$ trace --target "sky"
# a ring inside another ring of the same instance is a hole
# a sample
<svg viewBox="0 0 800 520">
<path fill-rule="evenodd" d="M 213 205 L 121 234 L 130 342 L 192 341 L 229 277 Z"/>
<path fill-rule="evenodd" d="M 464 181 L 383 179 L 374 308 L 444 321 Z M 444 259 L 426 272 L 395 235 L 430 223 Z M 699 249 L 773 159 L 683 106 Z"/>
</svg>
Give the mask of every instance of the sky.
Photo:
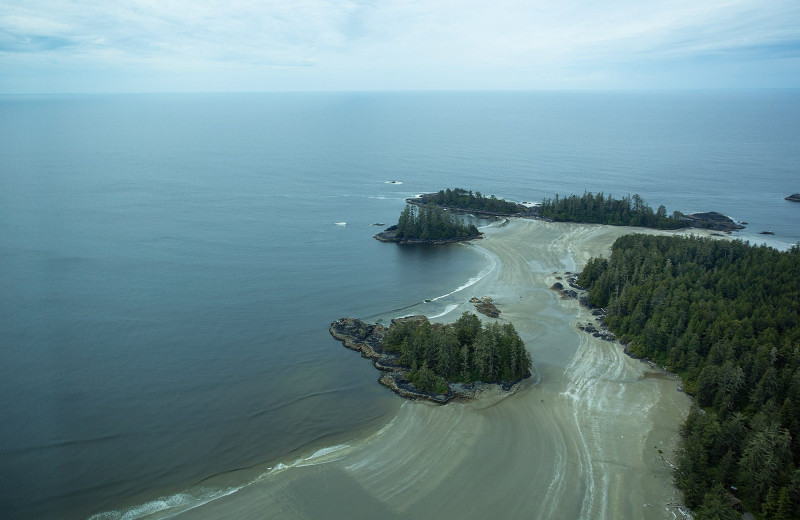
<svg viewBox="0 0 800 520">
<path fill-rule="evenodd" d="M 339 0 L 0 0 L 0 93 L 205 92 L 278 91 L 644 89 L 800 88 L 800 0 Z"/>
</svg>

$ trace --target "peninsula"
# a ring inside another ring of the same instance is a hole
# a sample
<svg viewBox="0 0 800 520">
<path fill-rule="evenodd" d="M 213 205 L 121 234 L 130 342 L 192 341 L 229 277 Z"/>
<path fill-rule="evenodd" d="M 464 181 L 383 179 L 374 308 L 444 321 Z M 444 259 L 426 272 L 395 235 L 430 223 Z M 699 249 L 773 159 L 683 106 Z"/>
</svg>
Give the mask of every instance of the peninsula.
<svg viewBox="0 0 800 520">
<path fill-rule="evenodd" d="M 553 198 L 546 198 L 538 205 L 529 206 L 504 200 L 494 196 L 486 197 L 479 192 L 468 191 L 460 188 L 448 189 L 433 193 L 425 194 L 405 200 L 407 203 L 422 206 L 433 205 L 457 212 L 467 212 L 480 216 L 513 217 L 526 217 L 558 222 L 586 223 L 641 227 L 670 230 L 695 227 L 714 231 L 731 232 L 745 227 L 719 212 L 706 212 L 687 214 L 676 211 L 668 215 L 665 207 L 661 204 L 655 211 L 637 194 L 616 199 L 601 192 L 596 194 L 587 192 L 582 195 L 557 195 Z"/>
<path fill-rule="evenodd" d="M 485 197 L 479 192 L 474 193 L 460 188 L 448 189 L 433 193 L 423 194 L 406 200 L 407 203 L 422 206 L 432 204 L 452 211 L 472 213 L 481 216 L 520 216 L 531 215 L 531 209 L 524 205 L 498 198 L 493 195 Z"/>
<path fill-rule="evenodd" d="M 378 381 L 399 395 L 409 399 L 423 399 L 442 404 L 457 398 L 469 398 L 474 394 L 477 384 L 488 383 L 500 385 L 505 391 L 531 375 L 532 360 L 530 354 L 511 323 L 501 324 L 495 322 L 484 325 L 475 314 L 465 312 L 454 324 L 446 325 L 430 322 L 422 315 L 392 320 L 391 326 L 387 328 L 380 324 L 368 324 L 355 318 L 343 318 L 331 324 L 329 333 L 347 348 L 361 352 L 362 356 L 372 360 L 374 366 L 385 373 Z"/>
</svg>

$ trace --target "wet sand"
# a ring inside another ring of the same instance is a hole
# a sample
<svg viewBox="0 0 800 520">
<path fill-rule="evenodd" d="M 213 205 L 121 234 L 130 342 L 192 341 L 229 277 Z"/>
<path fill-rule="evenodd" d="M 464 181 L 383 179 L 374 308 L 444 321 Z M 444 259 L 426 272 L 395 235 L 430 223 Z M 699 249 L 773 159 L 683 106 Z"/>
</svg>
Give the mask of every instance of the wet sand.
<svg viewBox="0 0 800 520">
<path fill-rule="evenodd" d="M 474 306 L 467 301 L 473 296 L 490 296 L 502 312 L 500 321 L 512 321 L 532 354 L 538 377 L 526 382 L 512 395 L 489 389 L 476 402 L 438 406 L 420 402 L 404 402 L 395 418 L 377 433 L 272 468 L 236 491 L 178 515 L 182 518 L 218 519 L 271 518 L 400 518 L 417 519 L 464 518 L 573 518 L 598 519 L 639 518 L 676 518 L 679 495 L 671 482 L 671 469 L 678 428 L 689 408 L 689 398 L 678 391 L 679 382 L 673 377 L 647 377 L 650 367 L 625 355 L 619 344 L 603 341 L 576 329 L 575 324 L 591 316 L 573 300 L 561 300 L 550 288 L 559 273 L 579 270 L 589 257 L 608 253 L 615 238 L 641 229 L 517 220 L 489 232 L 484 240 L 466 247 L 478 247 L 495 261 L 495 268 L 478 282 L 454 296 L 464 303 L 438 319 L 450 322 Z"/>
</svg>

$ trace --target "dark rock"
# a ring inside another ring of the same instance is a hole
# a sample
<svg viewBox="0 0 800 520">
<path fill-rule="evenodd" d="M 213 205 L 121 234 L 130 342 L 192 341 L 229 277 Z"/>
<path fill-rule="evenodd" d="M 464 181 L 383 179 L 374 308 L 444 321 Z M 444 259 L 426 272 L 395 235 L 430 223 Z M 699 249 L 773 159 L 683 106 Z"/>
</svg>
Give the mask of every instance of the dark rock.
<svg viewBox="0 0 800 520">
<path fill-rule="evenodd" d="M 498 318 L 500 314 L 500 310 L 495 306 L 491 298 L 487 297 L 484 297 L 476 302 L 472 300 L 477 300 L 477 297 L 470 300 L 474 304 L 477 311 L 489 317 L 494 318 Z"/>
<path fill-rule="evenodd" d="M 744 229 L 743 225 L 737 224 L 730 218 L 717 212 L 706 212 L 702 213 L 697 213 L 685 216 L 688 220 L 692 221 L 693 226 L 695 227 L 719 231 L 724 231 L 728 232 L 737 230 Z"/>
</svg>

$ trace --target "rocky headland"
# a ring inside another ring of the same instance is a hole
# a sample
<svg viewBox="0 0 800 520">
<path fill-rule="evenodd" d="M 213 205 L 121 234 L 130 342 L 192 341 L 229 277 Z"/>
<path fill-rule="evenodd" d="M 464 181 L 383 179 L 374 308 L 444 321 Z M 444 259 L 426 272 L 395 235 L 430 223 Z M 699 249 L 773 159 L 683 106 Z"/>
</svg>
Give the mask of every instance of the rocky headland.
<svg viewBox="0 0 800 520">
<path fill-rule="evenodd" d="M 744 229 L 744 225 L 738 224 L 729 217 L 717 212 L 704 212 L 685 215 L 685 218 L 691 220 L 694 227 L 718 231 L 729 232 Z"/>
<path fill-rule="evenodd" d="M 512 391 L 522 379 L 515 381 L 500 381 L 495 383 L 473 382 L 468 384 L 448 382 L 446 393 L 430 393 L 419 390 L 407 377 L 410 368 L 400 363 L 400 354 L 384 349 L 383 343 L 390 329 L 381 324 L 368 324 L 356 318 L 342 318 L 331 324 L 329 331 L 331 335 L 349 349 L 360 352 L 362 357 L 369 359 L 373 362 L 373 366 L 383 372 L 378 382 L 404 398 L 414 400 L 424 400 L 439 404 L 445 404 L 453 400 L 466 401 L 473 400 L 482 389 L 491 385 L 498 385 L 505 391 Z M 392 319 L 392 325 L 409 322 L 420 323 L 428 320 L 424 315 Z"/>
</svg>

